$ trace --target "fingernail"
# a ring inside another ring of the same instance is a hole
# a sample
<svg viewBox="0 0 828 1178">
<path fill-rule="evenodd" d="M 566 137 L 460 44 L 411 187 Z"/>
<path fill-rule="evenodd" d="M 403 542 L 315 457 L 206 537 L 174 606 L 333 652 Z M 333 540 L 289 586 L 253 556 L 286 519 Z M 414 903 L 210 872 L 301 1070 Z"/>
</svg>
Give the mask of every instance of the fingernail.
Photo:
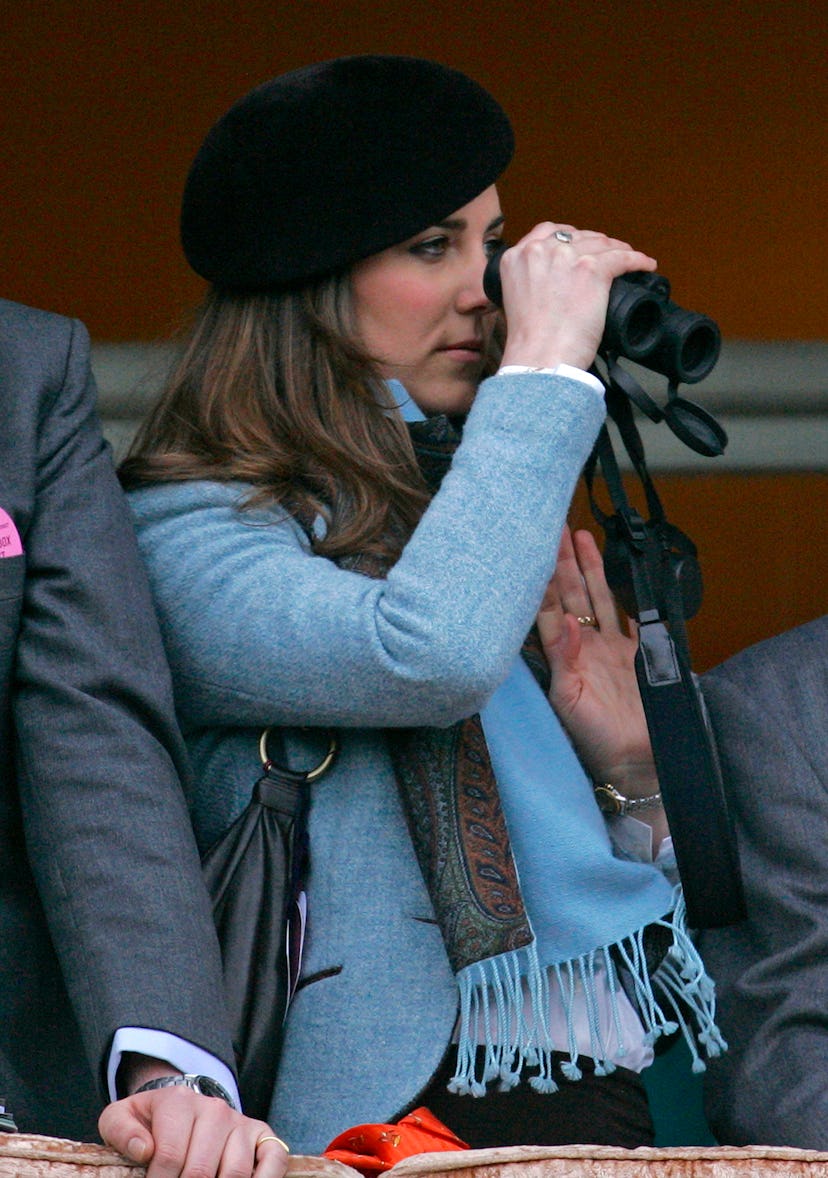
<svg viewBox="0 0 828 1178">
<path fill-rule="evenodd" d="M 136 1161 L 140 1162 L 144 1160 L 147 1152 L 147 1143 L 144 1138 L 137 1137 L 133 1137 L 128 1143 L 126 1152 L 129 1157 Z"/>
</svg>

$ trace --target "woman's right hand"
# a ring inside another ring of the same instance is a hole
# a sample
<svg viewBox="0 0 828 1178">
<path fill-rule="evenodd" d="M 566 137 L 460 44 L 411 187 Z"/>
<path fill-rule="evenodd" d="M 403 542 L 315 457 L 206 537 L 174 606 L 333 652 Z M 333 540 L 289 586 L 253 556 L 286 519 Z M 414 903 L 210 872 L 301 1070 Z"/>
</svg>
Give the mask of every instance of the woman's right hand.
<svg viewBox="0 0 828 1178">
<path fill-rule="evenodd" d="M 547 222 L 537 225 L 516 244 L 505 251 L 500 260 L 500 273 L 507 326 L 507 340 L 502 363 L 545 369 L 563 363 L 587 370 L 595 358 L 604 330 L 611 281 L 629 271 L 655 271 L 655 259 L 601 233 Z M 555 237 L 556 231 L 571 234 L 571 243 Z"/>
</svg>

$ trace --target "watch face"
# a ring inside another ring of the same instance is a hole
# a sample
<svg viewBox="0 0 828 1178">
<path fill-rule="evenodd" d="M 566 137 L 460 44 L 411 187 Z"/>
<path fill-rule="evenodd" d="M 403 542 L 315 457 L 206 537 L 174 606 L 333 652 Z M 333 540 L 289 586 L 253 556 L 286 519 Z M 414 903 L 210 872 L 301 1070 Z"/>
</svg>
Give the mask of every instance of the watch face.
<svg viewBox="0 0 828 1178">
<path fill-rule="evenodd" d="M 229 1103 L 228 1095 L 220 1084 L 207 1076 L 200 1075 L 196 1077 L 193 1086 L 196 1091 L 204 1095 L 221 1099 Z"/>
</svg>

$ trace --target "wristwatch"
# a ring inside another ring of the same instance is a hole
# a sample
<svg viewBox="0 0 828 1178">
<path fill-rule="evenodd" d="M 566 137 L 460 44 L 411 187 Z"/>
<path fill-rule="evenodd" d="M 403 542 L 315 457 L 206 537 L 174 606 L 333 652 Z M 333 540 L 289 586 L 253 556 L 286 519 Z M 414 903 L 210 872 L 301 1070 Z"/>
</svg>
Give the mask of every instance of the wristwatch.
<svg viewBox="0 0 828 1178">
<path fill-rule="evenodd" d="M 147 1082 L 137 1089 L 135 1094 L 148 1091 L 174 1086 L 184 1086 L 200 1094 L 224 1100 L 231 1107 L 235 1107 L 232 1099 L 228 1092 L 216 1081 L 209 1076 L 194 1074 L 185 1074 L 160 1077 Z"/>
<path fill-rule="evenodd" d="M 612 785 L 608 783 L 594 785 L 594 794 L 599 807 L 604 813 L 614 815 L 631 815 L 660 807 L 662 803 L 662 797 L 660 792 L 641 798 L 628 798 L 623 795 Z"/>
</svg>

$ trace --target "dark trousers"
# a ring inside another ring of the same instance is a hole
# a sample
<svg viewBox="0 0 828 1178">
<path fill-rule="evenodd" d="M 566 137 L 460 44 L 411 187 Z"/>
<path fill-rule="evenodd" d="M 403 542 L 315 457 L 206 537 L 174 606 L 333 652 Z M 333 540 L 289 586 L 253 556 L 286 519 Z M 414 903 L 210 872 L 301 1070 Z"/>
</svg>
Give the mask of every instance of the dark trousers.
<svg viewBox="0 0 828 1178">
<path fill-rule="evenodd" d="M 613 1145 L 629 1148 L 653 1145 L 654 1129 L 644 1086 L 638 1074 L 620 1067 L 608 1076 L 595 1076 L 592 1060 L 580 1058 L 578 1062 L 583 1074 L 579 1081 L 557 1080 L 560 1090 L 551 1094 L 537 1094 L 525 1080 L 508 1092 L 499 1092 L 495 1083 L 483 1097 L 460 1096 L 449 1093 L 446 1086 L 454 1071 L 455 1053 L 452 1048 L 429 1086 L 416 1101 L 417 1106 L 425 1106 L 471 1148 L 487 1148 L 520 1145 L 556 1145 L 579 1144 Z"/>
</svg>

